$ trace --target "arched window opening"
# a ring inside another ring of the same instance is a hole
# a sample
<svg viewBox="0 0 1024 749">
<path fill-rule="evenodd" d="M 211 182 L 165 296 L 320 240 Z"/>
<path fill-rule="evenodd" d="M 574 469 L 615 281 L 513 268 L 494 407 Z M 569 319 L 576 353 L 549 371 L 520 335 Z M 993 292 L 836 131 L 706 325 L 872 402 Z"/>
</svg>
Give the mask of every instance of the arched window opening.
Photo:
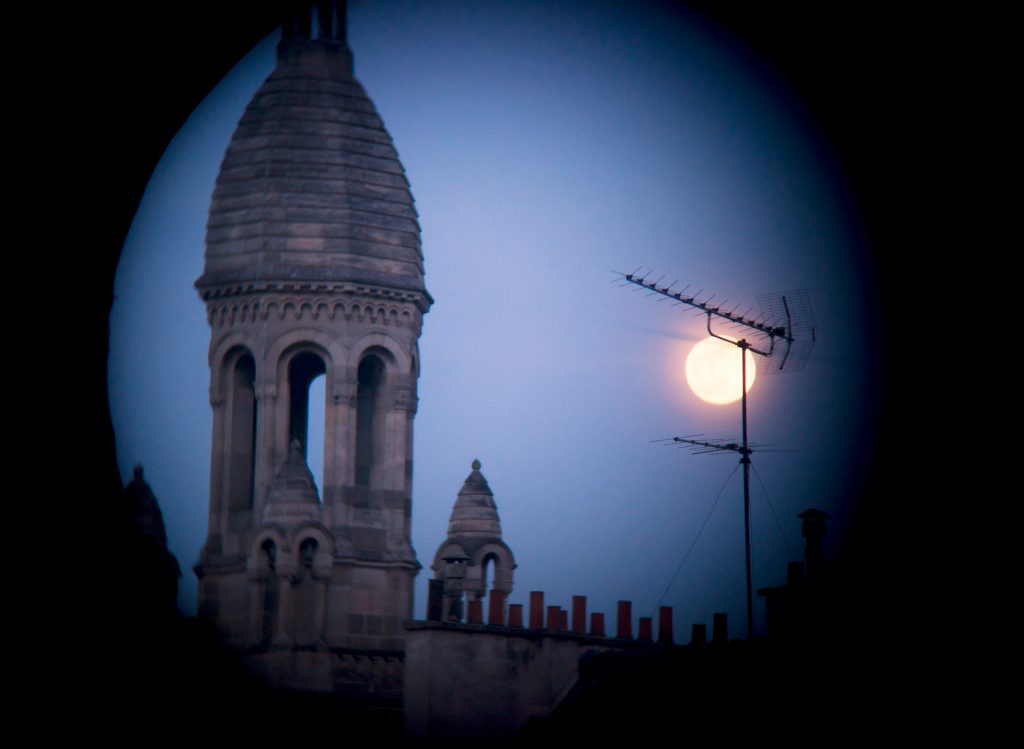
<svg viewBox="0 0 1024 749">
<path fill-rule="evenodd" d="M 254 502 L 257 403 L 255 396 L 255 363 L 252 356 L 247 353 L 239 357 L 232 368 L 230 380 L 229 423 L 228 474 L 229 478 L 228 499 L 229 510 L 252 509 Z"/>
<path fill-rule="evenodd" d="M 300 572 L 293 582 L 292 594 L 293 610 L 292 630 L 297 644 L 306 645 L 315 643 L 319 636 L 318 622 L 320 617 L 319 600 L 322 594 L 317 583 L 313 578 L 313 566 L 318 544 L 314 538 L 306 538 L 299 547 Z"/>
<path fill-rule="evenodd" d="M 276 571 L 276 546 L 274 542 L 268 539 L 263 542 L 261 548 L 265 556 L 265 561 L 270 572 Z"/>
<path fill-rule="evenodd" d="M 303 569 L 311 569 L 313 564 L 318 545 L 316 540 L 312 538 L 307 538 L 300 546 L 300 559 Z"/>
<path fill-rule="evenodd" d="M 385 372 L 384 362 L 376 355 L 368 355 L 360 363 L 358 371 L 357 418 L 355 477 L 355 486 L 371 487 L 373 468 L 376 464 L 382 451 L 383 418 L 380 413 Z"/>
<path fill-rule="evenodd" d="M 276 546 L 273 541 L 268 539 L 260 546 L 265 557 L 265 561 L 268 571 L 268 575 L 264 582 L 263 618 L 261 629 L 261 642 L 265 645 L 269 645 L 273 638 L 279 602 L 279 580 L 276 571 Z"/>
<path fill-rule="evenodd" d="M 326 425 L 325 417 L 326 411 L 325 391 L 326 376 L 321 374 L 315 377 L 309 385 L 307 438 L 305 443 L 307 447 L 306 462 L 313 475 L 322 498 L 324 488 L 323 477 Z"/>
<path fill-rule="evenodd" d="M 288 373 L 290 413 L 289 422 L 289 443 L 296 440 L 301 444 L 302 453 L 315 477 L 319 490 L 323 489 L 324 419 L 324 387 L 326 367 L 320 356 L 310 352 L 302 352 L 293 357 L 289 363 Z"/>
<path fill-rule="evenodd" d="M 482 561 L 481 580 L 483 590 L 485 597 L 490 591 L 494 590 L 497 574 L 498 557 L 494 554 L 487 554 Z"/>
</svg>

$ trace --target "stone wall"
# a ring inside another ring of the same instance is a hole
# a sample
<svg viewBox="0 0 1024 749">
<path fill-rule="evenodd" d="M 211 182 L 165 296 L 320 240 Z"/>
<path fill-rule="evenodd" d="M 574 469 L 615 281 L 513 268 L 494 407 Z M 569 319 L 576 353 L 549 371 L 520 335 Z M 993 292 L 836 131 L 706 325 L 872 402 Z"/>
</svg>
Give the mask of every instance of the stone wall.
<svg viewBox="0 0 1024 749">
<path fill-rule="evenodd" d="M 602 652 L 636 645 L 635 641 L 518 627 L 416 621 L 407 625 L 404 685 L 404 714 L 406 735 L 410 746 L 500 746 L 508 743 L 530 718 L 548 716 L 578 681 L 580 658 L 589 651 Z"/>
</svg>

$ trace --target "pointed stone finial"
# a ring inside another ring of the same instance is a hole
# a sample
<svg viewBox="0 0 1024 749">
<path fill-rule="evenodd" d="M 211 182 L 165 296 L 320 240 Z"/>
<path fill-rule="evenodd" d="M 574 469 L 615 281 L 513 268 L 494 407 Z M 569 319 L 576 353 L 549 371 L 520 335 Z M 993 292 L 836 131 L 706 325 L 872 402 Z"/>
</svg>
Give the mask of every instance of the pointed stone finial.
<svg viewBox="0 0 1024 749">
<path fill-rule="evenodd" d="M 345 0 L 323 0 L 315 1 L 307 0 L 285 13 L 282 25 L 282 36 L 278 48 L 278 60 L 297 62 L 300 58 L 308 62 L 318 62 L 333 61 L 341 66 L 347 73 L 352 74 L 352 57 L 347 44 L 346 19 L 347 13 Z M 313 21 L 314 15 L 316 19 L 315 34 Z"/>
<path fill-rule="evenodd" d="M 304 456 L 302 443 L 297 439 L 293 439 L 290 444 L 287 456 L 282 466 L 275 477 L 273 485 L 289 485 L 295 488 L 304 488 L 308 485 L 314 487 L 313 476 L 309 469 Z"/>
<path fill-rule="evenodd" d="M 143 480 L 143 466 L 140 464 L 136 464 L 133 469 L 133 478 L 140 481 Z"/>
<path fill-rule="evenodd" d="M 474 470 L 480 470 L 480 469 L 482 465 L 479 459 L 474 459 L 471 465 L 473 471 Z"/>
</svg>

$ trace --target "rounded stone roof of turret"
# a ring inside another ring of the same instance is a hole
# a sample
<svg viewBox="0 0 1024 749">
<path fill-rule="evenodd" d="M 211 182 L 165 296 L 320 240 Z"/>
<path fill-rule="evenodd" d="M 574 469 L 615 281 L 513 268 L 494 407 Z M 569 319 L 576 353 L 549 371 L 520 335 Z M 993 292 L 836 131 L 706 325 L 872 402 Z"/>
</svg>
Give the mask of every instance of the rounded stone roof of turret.
<svg viewBox="0 0 1024 749">
<path fill-rule="evenodd" d="M 458 495 L 449 520 L 448 539 L 470 539 L 483 538 L 500 539 L 502 532 L 498 513 L 491 489 L 480 470 L 481 464 L 479 460 L 473 460 L 472 469 Z"/>
<path fill-rule="evenodd" d="M 156 498 L 149 484 L 145 481 L 143 467 L 137 463 L 133 470 L 133 478 L 125 488 L 125 495 L 127 499 L 129 511 L 140 534 L 160 547 L 167 547 L 167 538 L 164 520 Z"/>
<path fill-rule="evenodd" d="M 352 57 L 344 38 L 313 38 L 309 30 L 285 34 L 279 46 L 277 67 L 253 97 L 233 134 L 216 181 L 207 224 L 205 272 L 195 285 L 205 297 L 216 287 L 271 288 L 294 285 L 353 284 L 383 287 L 421 295 L 430 302 L 424 286 L 420 231 L 412 194 L 401 162 L 376 108 L 353 74 Z"/>
</svg>

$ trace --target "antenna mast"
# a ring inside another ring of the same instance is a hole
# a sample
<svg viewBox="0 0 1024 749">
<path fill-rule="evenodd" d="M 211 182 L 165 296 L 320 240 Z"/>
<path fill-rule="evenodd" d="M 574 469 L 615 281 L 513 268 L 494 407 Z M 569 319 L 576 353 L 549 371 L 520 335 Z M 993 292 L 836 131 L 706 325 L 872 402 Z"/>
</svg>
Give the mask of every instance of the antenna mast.
<svg viewBox="0 0 1024 749">
<path fill-rule="evenodd" d="M 741 402 L 742 444 L 700 441 L 686 438 L 672 438 L 676 442 L 686 443 L 711 451 L 731 451 L 739 453 L 743 470 L 746 598 L 748 639 L 753 639 L 753 610 L 751 564 L 749 479 L 752 449 L 749 444 L 747 419 L 746 354 L 748 350 L 760 356 L 764 372 L 781 371 L 789 364 L 789 371 L 800 370 L 806 362 L 815 339 L 815 327 L 806 291 L 795 291 L 759 296 L 762 317 L 748 317 L 750 309 L 739 315 L 735 314 L 740 304 L 727 308 L 728 301 L 713 305 L 714 296 L 698 299 L 702 291 L 687 295 L 687 287 L 673 293 L 672 289 L 678 281 L 666 286 L 659 285 L 664 276 L 654 281 L 647 281 L 647 275 L 640 276 L 635 272 L 621 275 L 624 281 L 681 304 L 695 308 L 707 317 L 707 330 L 709 335 L 738 347 L 741 353 Z M 717 333 L 712 329 L 712 318 L 725 321 L 734 331 L 744 335 L 738 341 Z M 755 337 L 757 345 L 752 344 L 745 336 Z M 770 367 L 779 358 L 778 368 Z"/>
</svg>

